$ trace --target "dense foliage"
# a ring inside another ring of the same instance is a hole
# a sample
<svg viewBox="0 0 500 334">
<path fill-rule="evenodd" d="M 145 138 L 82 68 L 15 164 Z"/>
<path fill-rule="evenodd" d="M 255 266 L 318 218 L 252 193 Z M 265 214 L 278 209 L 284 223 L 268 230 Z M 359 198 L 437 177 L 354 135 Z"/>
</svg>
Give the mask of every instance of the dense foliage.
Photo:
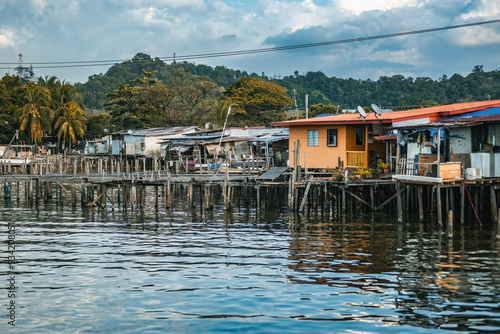
<svg viewBox="0 0 500 334">
<path fill-rule="evenodd" d="M 50 137 L 63 142 L 67 146 L 74 145 L 79 139 L 83 139 L 85 135 L 87 117 L 80 101 L 80 97 L 74 86 L 54 77 L 43 79 L 38 83 L 27 81 L 24 85 L 19 77 L 6 75 L 0 81 L 0 140 L 4 143 L 8 142 L 16 135 L 17 140 L 29 142 L 36 144 Z"/>
<path fill-rule="evenodd" d="M 206 77 L 196 76 L 181 68 L 171 74 L 169 78 L 163 82 L 154 78 L 156 72 L 148 72 L 143 70 L 144 77 L 132 81 L 135 86 L 121 84 L 112 92 L 105 95 L 110 99 L 105 104 L 104 109 L 109 112 L 113 123 L 118 129 L 143 128 L 164 126 L 201 125 L 213 119 L 217 103 L 218 86 Z"/>
<path fill-rule="evenodd" d="M 297 102 L 300 107 L 304 105 L 304 97 L 308 93 L 310 106 L 319 103 L 335 105 L 345 109 L 354 109 L 357 105 L 368 106 L 372 103 L 397 110 L 411 108 L 471 101 L 477 101 L 491 99 L 500 99 L 500 71 L 496 70 L 489 72 L 485 72 L 482 66 L 475 66 L 471 73 L 466 76 L 455 74 L 448 78 L 445 74 L 438 81 L 427 77 L 405 77 L 401 75 L 381 76 L 378 80 L 344 79 L 334 77 L 330 78 L 321 72 L 309 72 L 302 76 L 297 72 L 292 76 L 287 76 L 277 82 L 291 91 L 296 90 L 297 94 Z"/>
<path fill-rule="evenodd" d="M 323 72 L 309 72 L 303 75 L 296 72 L 281 79 L 271 79 L 265 76 L 229 69 L 223 66 L 212 67 L 183 62 L 169 64 L 140 52 L 133 59 L 111 66 L 105 74 L 92 75 L 86 83 L 73 85 L 54 77 L 39 79 L 37 83 L 12 75 L 5 75 L 0 81 L 0 141 L 4 143 L 9 141 L 19 129 L 19 139 L 36 143 L 50 137 L 63 142 L 68 146 L 83 138 L 91 139 L 100 137 L 111 131 L 147 127 L 214 124 L 221 128 L 227 119 L 228 126 L 244 126 L 267 125 L 285 118 L 285 111 L 294 118 L 298 117 L 297 109 L 305 110 L 305 96 L 308 95 L 309 117 L 321 114 L 341 112 L 342 109 L 353 109 L 360 105 L 366 107 L 373 103 L 396 110 L 460 102 L 493 99 L 500 99 L 500 70 L 485 72 L 482 65 L 475 66 L 467 76 L 455 74 L 450 77 L 444 75 L 437 80 L 425 77 L 410 78 L 400 75 L 382 76 L 378 80 L 328 77 Z M 230 118 L 227 111 L 231 105 Z"/>
<path fill-rule="evenodd" d="M 445 75 L 436 80 L 426 77 L 405 77 L 401 75 L 381 76 L 378 80 L 329 77 L 321 72 L 308 72 L 302 75 L 297 71 L 292 75 L 277 79 L 270 79 L 264 75 L 250 74 L 220 66 L 214 68 L 206 65 L 197 65 L 185 62 L 170 64 L 166 64 L 157 58 L 153 59 L 148 55 L 139 53 L 132 60 L 114 65 L 104 74 L 91 76 L 85 84 L 77 84 L 77 89 L 82 95 L 84 103 L 87 109 L 101 109 L 107 100 L 106 94 L 115 90 L 120 83 L 134 85 L 131 81 L 140 76 L 143 69 L 150 72 L 157 71 L 156 78 L 161 82 L 166 82 L 177 70 L 182 69 L 194 76 L 202 76 L 208 78 L 221 87 L 227 88 L 239 79 L 247 77 L 259 78 L 272 82 L 288 89 L 287 96 L 294 98 L 293 91 L 296 91 L 296 99 L 298 107 L 303 110 L 305 106 L 305 95 L 308 95 L 309 106 L 319 104 L 336 106 L 345 109 L 354 109 L 357 105 L 368 106 L 372 103 L 395 110 L 409 108 L 469 101 L 475 101 L 500 98 L 500 70 L 485 72 L 482 65 L 475 66 L 467 77 L 456 73 L 449 77 Z"/>
<path fill-rule="evenodd" d="M 259 78 L 247 77 L 235 81 L 232 85 L 228 86 L 222 95 L 222 99 L 226 105 L 229 104 L 233 113 L 228 125 L 237 126 L 254 126 L 261 125 L 270 126 L 273 122 L 286 119 L 284 111 L 290 107 L 292 100 L 286 94 L 286 89 L 274 83 Z"/>
</svg>

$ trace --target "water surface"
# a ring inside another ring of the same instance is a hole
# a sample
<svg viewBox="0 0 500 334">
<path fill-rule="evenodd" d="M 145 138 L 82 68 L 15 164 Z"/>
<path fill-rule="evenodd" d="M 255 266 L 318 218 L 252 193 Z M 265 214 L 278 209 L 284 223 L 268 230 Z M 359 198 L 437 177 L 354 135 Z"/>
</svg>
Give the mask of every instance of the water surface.
<svg viewBox="0 0 500 334">
<path fill-rule="evenodd" d="M 34 208 L 22 202 L 0 203 L 2 253 L 0 273 L 3 282 L 14 273 L 18 289 L 15 300 L 17 306 L 15 330 L 9 324 L 6 316 L 0 321 L 0 330 L 19 333 L 190 333 L 213 332 L 262 333 L 367 333 L 500 332 L 500 247 L 490 227 L 471 222 L 464 226 L 456 225 L 452 240 L 433 223 L 406 222 L 398 225 L 395 215 L 384 213 L 345 216 L 317 213 L 300 216 L 290 214 L 286 209 L 267 211 L 248 206 L 225 211 L 222 205 L 216 205 L 212 211 L 188 208 L 180 197 L 171 210 L 147 207 L 137 212 L 115 208 L 84 210 L 47 203 Z M 16 264 L 13 272 L 8 269 L 7 222 L 16 224 Z M 6 283 L 0 295 L 5 316 L 9 299 Z"/>
</svg>

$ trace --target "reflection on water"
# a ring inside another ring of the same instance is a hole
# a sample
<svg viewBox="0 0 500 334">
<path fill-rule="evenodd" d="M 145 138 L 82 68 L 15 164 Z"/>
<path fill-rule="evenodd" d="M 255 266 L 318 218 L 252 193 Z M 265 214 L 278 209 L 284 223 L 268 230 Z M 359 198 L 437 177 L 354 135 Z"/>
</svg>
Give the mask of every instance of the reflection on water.
<svg viewBox="0 0 500 334">
<path fill-rule="evenodd" d="M 173 209 L 156 211 L 147 207 L 137 212 L 114 209 L 82 211 L 69 205 L 60 207 L 45 203 L 36 210 L 15 202 L 6 201 L 0 211 L 2 241 L 7 239 L 6 222 L 16 222 L 16 276 L 19 286 L 16 302 L 18 308 L 16 332 L 29 333 L 62 332 L 72 333 L 201 332 L 259 332 L 414 333 L 442 331 L 500 332 L 500 248 L 489 226 L 456 226 L 453 239 L 448 239 L 443 231 L 431 223 L 408 222 L 398 225 L 396 217 L 390 214 L 360 214 L 355 217 L 336 217 L 319 213 L 308 216 L 295 216 L 285 211 L 257 211 L 252 206 L 236 208 L 226 213 L 220 205 L 206 212 L 198 208 L 186 208 L 181 197 Z M 1 246 L 1 280 L 11 274 L 7 267 L 7 245 L 4 241 Z M 9 303 L 5 285 L 0 295 L 3 306 Z M 12 331 L 5 319 L 0 324 L 2 331 Z"/>
</svg>

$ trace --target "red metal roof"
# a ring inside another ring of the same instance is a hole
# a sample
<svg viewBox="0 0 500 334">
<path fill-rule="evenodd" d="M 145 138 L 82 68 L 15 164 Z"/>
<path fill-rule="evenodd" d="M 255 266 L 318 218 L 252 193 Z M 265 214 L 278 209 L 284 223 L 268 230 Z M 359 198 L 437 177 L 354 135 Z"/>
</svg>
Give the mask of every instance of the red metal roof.
<svg viewBox="0 0 500 334">
<path fill-rule="evenodd" d="M 275 122 L 273 126 L 291 127 L 295 126 L 314 125 L 350 124 L 376 123 L 380 122 L 386 124 L 422 118 L 427 117 L 440 119 L 441 118 L 474 111 L 496 106 L 500 106 L 500 100 L 483 101 L 460 103 L 424 108 L 407 110 L 403 111 L 387 112 L 383 113 L 377 118 L 374 113 L 369 113 L 364 120 L 358 113 L 338 114 L 313 118 L 287 121 Z"/>
</svg>

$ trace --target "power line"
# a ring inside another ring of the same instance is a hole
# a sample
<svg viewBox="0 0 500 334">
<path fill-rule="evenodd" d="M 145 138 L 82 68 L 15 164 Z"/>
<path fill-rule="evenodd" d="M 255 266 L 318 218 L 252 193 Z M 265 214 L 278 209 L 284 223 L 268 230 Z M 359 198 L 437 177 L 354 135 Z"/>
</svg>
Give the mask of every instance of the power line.
<svg viewBox="0 0 500 334">
<path fill-rule="evenodd" d="M 456 29 L 491 24 L 500 22 L 499 19 L 477 22 L 441 27 L 386 34 L 338 40 L 277 47 L 264 48 L 233 51 L 209 53 L 195 54 L 180 56 L 156 57 L 153 59 L 159 59 L 168 62 L 183 60 L 190 60 L 212 58 L 234 56 L 273 52 L 292 50 L 307 48 L 328 46 L 383 39 L 406 36 Z M 36 62 L 30 63 L 33 65 L 40 65 L 32 67 L 35 69 L 79 67 L 100 66 L 108 66 L 131 60 L 132 59 L 118 59 L 114 60 L 97 60 L 75 61 L 64 61 Z M 16 65 L 16 63 L 0 63 L 0 65 Z M 0 69 L 9 69 L 7 67 Z"/>
</svg>

